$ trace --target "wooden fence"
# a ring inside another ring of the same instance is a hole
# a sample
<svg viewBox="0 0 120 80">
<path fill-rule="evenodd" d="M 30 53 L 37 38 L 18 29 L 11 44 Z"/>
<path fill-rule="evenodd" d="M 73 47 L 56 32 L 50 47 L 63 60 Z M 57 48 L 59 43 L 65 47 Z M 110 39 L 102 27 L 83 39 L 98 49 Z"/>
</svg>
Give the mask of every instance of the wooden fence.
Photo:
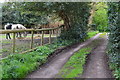
<svg viewBox="0 0 120 80">
<path fill-rule="evenodd" d="M 43 32 L 42 33 L 41 40 L 41 47 L 43 45 L 44 39 L 43 41 L 44 35 L 44 31 L 49 31 L 49 44 L 51 44 L 51 35 L 54 30 L 58 31 L 57 32 L 56 35 L 58 36 L 59 33 L 60 35 L 62 28 L 63 30 L 64 26 L 59 26 L 61 27 L 51 28 L 37 29 L 26 29 L 22 30 L 24 29 L 18 30 L 20 29 L 16 30 L 0 30 L 0 34 L 13 33 L 13 50 L 12 48 L 13 51 L 11 52 L 15 53 L 15 46 L 16 48 L 15 44 L 16 40 L 15 34 L 19 32 L 29 32 L 27 31 L 31 32 L 32 36 L 31 37 L 30 50 L 23 52 L 20 53 L 24 53 L 29 52 L 35 49 L 37 48 L 33 48 L 33 39 L 34 41 L 33 37 L 34 39 L 33 35 L 34 37 L 34 32 L 39 31 Z"/>
</svg>

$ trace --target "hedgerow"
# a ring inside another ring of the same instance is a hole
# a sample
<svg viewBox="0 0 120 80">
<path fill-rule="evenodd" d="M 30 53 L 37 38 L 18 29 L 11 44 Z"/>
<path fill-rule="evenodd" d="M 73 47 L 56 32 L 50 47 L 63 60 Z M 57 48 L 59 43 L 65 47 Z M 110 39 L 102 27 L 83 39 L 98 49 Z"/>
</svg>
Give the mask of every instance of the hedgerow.
<svg viewBox="0 0 120 80">
<path fill-rule="evenodd" d="M 109 29 L 110 27 L 109 31 L 110 29 L 109 40 L 109 46 L 108 44 L 109 51 L 108 52 L 110 60 L 110 67 L 113 71 L 114 72 L 114 76 L 117 78 L 120 78 L 120 2 L 109 2 L 108 4 L 109 8 L 108 12 L 109 20 Z"/>
</svg>

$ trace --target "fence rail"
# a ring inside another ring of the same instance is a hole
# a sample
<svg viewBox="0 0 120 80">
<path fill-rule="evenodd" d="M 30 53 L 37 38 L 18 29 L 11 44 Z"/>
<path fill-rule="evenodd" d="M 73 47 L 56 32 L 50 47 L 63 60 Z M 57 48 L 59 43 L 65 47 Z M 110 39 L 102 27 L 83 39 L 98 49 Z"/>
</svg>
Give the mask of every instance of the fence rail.
<svg viewBox="0 0 120 80">
<path fill-rule="evenodd" d="M 13 47 L 12 46 L 13 50 L 12 48 L 13 51 L 11 52 L 15 53 L 15 48 L 16 48 L 15 44 L 16 40 L 15 34 L 19 32 L 29 32 L 27 31 L 31 32 L 32 36 L 31 37 L 30 49 L 28 51 L 20 52 L 23 53 L 31 52 L 29 51 L 36 49 L 34 48 L 33 47 L 34 33 L 34 32 L 41 31 L 42 32 L 41 41 L 41 47 L 43 45 L 44 39 L 43 41 L 44 35 L 44 31 L 49 31 L 49 44 L 51 44 L 51 35 L 54 30 L 58 31 L 56 33 L 57 37 L 59 33 L 60 35 L 62 28 L 63 30 L 64 26 L 59 26 L 61 27 L 51 28 L 37 29 L 29 29 L 17 30 L 19 29 L 15 30 L 0 30 L 0 34 L 14 33 L 13 34 L 13 45 L 12 43 Z"/>
<path fill-rule="evenodd" d="M 21 32 L 34 31 L 34 32 L 37 31 L 46 31 L 55 30 L 63 27 L 64 26 L 60 27 L 62 26 L 55 28 L 50 28 L 38 29 L 25 29 L 19 30 L 21 29 L 11 30 L 0 30 L 0 34 L 13 33 Z"/>
</svg>

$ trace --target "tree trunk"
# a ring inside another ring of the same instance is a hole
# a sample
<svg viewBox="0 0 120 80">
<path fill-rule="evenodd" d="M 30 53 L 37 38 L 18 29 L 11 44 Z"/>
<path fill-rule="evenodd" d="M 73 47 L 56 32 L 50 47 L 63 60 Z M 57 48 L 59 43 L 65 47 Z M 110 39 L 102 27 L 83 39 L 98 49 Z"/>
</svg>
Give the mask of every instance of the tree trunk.
<svg viewBox="0 0 120 80">
<path fill-rule="evenodd" d="M 93 18 L 96 8 L 96 4 L 98 3 L 94 2 L 92 4 L 92 8 L 90 12 L 90 16 L 88 22 L 88 27 L 89 27 L 88 31 L 92 29 L 91 26 L 91 25 L 93 22 Z"/>
<path fill-rule="evenodd" d="M 60 17 L 64 20 L 65 30 L 68 30 L 70 27 L 70 20 L 68 16 L 63 12 L 65 11 L 60 11 L 59 14 Z"/>
</svg>

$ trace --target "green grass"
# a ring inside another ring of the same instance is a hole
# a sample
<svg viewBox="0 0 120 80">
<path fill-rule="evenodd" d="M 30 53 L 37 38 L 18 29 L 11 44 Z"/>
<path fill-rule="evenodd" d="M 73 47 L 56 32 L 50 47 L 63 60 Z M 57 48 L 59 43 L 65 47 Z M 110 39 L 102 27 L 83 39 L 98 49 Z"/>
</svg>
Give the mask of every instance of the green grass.
<svg viewBox="0 0 120 80">
<path fill-rule="evenodd" d="M 8 52 L 10 50 L 6 49 L 0 49 L 0 52 Z"/>
<path fill-rule="evenodd" d="M 2 66 L 0 62 L 0 80 L 2 79 Z"/>
<path fill-rule="evenodd" d="M 89 54 L 91 49 L 92 48 L 84 48 L 80 50 L 73 55 L 64 66 L 61 70 L 59 74 L 62 78 L 72 78 L 79 77 L 83 72 L 83 66 L 85 63 L 87 54 Z"/>
<path fill-rule="evenodd" d="M 91 31 L 87 33 L 88 37 L 86 38 L 88 39 L 94 36 L 98 33 L 100 32 L 98 31 Z"/>
<path fill-rule="evenodd" d="M 105 35 L 108 33 L 105 32 L 101 34 L 100 33 L 100 38 L 105 38 Z"/>
<path fill-rule="evenodd" d="M 89 33 L 88 31 L 88 36 L 91 37 L 98 33 L 98 31 L 90 31 Z M 0 38 L 5 39 L 6 37 L 5 33 L 4 35 L 0 35 Z M 49 37 L 49 34 L 44 34 L 44 37 Z M 30 33 L 29 35 L 28 33 L 27 37 L 31 37 Z M 56 37 L 56 35 L 51 35 L 52 37 Z M 11 35 L 11 39 L 13 36 L 14 35 Z M 33 35 L 37 35 L 39 34 L 35 34 Z M 40 35 L 41 37 L 41 34 Z"/>
<path fill-rule="evenodd" d="M 3 39 L 7 37 L 6 36 L 5 34 L 1 34 L 0 37 L 1 38 Z"/>
<path fill-rule="evenodd" d="M 49 37 L 50 35 L 48 34 L 44 34 L 44 37 Z M 34 37 L 39 35 L 42 36 L 42 34 L 34 34 Z M 27 35 L 27 37 L 31 37 L 33 35 Z M 56 35 L 52 35 L 50 36 L 52 37 L 56 37 Z"/>
<path fill-rule="evenodd" d="M 90 31 L 92 32 L 88 32 L 88 36 L 91 37 L 98 33 L 98 31 Z M 6 35 L 0 35 L 0 38 L 5 39 L 6 39 Z M 49 34 L 44 34 L 44 37 L 49 37 Z M 29 35 L 28 33 L 27 38 L 31 37 L 30 33 Z M 56 37 L 56 35 L 51 35 L 52 37 Z M 14 35 L 11 35 L 11 39 L 13 36 Z M 34 34 L 35 36 L 39 34 L 35 34 Z M 42 36 L 41 35 L 41 34 L 38 35 Z"/>
<path fill-rule="evenodd" d="M 8 58 L 2 60 L 2 68 L 3 74 L 2 78 L 24 78 L 26 75 L 35 70 L 41 65 L 45 63 L 46 63 L 47 59 L 47 57 L 51 54 L 53 54 L 51 53 L 57 49 L 57 48 L 62 47 L 69 45 L 70 45 L 76 42 L 75 40 L 72 41 L 68 40 L 70 41 L 65 40 L 67 41 L 57 41 L 52 44 L 48 45 L 41 46 L 36 49 L 35 51 L 24 54 L 13 54 L 8 56 Z M 73 77 L 81 74 L 83 70 L 83 67 L 82 69 L 84 62 L 85 64 L 85 58 L 87 53 L 88 55 L 90 48 L 87 48 L 83 49 L 74 54 L 73 56 L 70 60 L 70 62 L 68 62 L 66 67 L 67 67 L 70 69 L 66 69 L 65 72 L 68 72 L 66 71 L 71 69 L 70 68 L 74 68 L 70 70 L 68 74 L 64 73 L 67 75 L 64 77 L 71 77 L 69 76 Z M 89 38 L 94 36 L 95 34 L 94 32 L 94 35 L 89 33 Z M 69 67 L 70 66 L 72 67 Z"/>
<path fill-rule="evenodd" d="M 47 58 L 56 48 L 60 47 L 60 45 L 53 44 L 49 45 L 39 46 L 35 51 L 26 53 L 27 54 L 13 54 L 8 56 L 8 58 L 2 60 L 2 64 L 3 70 L 2 68 L 3 73 L 3 77 L 1 78 L 23 78 L 29 73 L 35 70 L 41 65 L 45 63 L 46 63 L 47 59 Z"/>
<path fill-rule="evenodd" d="M 2 43 L 6 44 L 7 43 L 12 43 L 12 41 L 2 40 Z"/>
<path fill-rule="evenodd" d="M 6 39 L 6 35 L 2 34 L 4 35 L 0 35 L 0 38 L 5 39 Z M 44 34 L 44 37 L 49 37 L 49 34 Z M 28 38 L 32 36 L 31 34 L 28 34 L 27 37 Z M 56 37 L 56 35 L 51 35 L 51 37 Z M 13 38 L 13 35 L 11 35 L 11 38 Z M 35 36 L 39 34 L 35 34 L 34 34 Z M 41 34 L 38 35 L 42 36 L 41 35 Z"/>
<path fill-rule="evenodd" d="M 26 76 L 29 72 L 33 71 L 40 65 L 46 62 L 47 60 L 48 55 L 52 53 L 53 51 L 54 50 L 49 48 L 46 46 L 41 46 L 43 47 L 38 47 L 37 50 L 36 50 L 32 52 L 30 52 L 26 54 L 19 54 L 9 55 L 7 59 L 3 59 L 2 61 L 3 63 L 2 67 L 3 65 L 3 78 L 22 78 Z"/>
</svg>

